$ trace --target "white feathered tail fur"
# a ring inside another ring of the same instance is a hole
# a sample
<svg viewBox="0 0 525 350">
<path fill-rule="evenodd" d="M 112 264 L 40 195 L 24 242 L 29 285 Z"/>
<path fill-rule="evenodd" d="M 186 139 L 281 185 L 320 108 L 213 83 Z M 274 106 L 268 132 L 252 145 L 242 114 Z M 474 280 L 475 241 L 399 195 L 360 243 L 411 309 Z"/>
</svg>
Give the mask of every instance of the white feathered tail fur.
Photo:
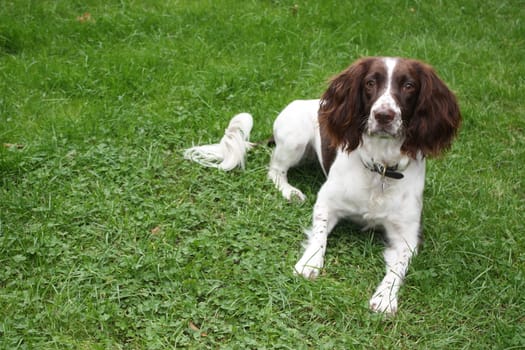
<svg viewBox="0 0 525 350">
<path fill-rule="evenodd" d="M 239 113 L 231 119 L 223 137 L 218 144 L 195 146 L 184 151 L 184 158 L 198 163 L 204 166 L 218 168 L 225 171 L 229 171 L 237 167 L 244 168 L 246 153 L 254 145 L 248 141 L 253 124 L 253 117 L 248 113 Z"/>
</svg>

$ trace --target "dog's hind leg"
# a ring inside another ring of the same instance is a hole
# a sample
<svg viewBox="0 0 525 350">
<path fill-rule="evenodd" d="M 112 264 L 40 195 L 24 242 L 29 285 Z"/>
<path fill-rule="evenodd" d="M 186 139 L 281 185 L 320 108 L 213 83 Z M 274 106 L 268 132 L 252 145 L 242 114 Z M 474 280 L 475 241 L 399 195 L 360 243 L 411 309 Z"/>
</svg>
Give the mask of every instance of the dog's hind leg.
<svg viewBox="0 0 525 350">
<path fill-rule="evenodd" d="M 318 100 L 296 100 L 289 104 L 277 117 L 273 126 L 273 137 L 276 146 L 272 155 L 269 170 L 269 177 L 285 198 L 289 200 L 295 197 L 301 201 L 304 201 L 306 197 L 300 190 L 292 186 L 288 182 L 287 173 L 290 168 L 296 166 L 306 156 L 314 151 L 314 144 L 318 131 L 317 122 Z"/>
<path fill-rule="evenodd" d="M 298 164 L 304 156 L 308 142 L 291 142 L 288 140 L 284 142 L 280 142 L 276 138 L 276 146 L 273 152 L 270 163 L 268 175 L 269 177 L 287 200 L 291 200 L 295 197 L 301 201 L 305 201 L 306 197 L 301 191 L 288 183 L 287 173 L 290 168 Z"/>
</svg>

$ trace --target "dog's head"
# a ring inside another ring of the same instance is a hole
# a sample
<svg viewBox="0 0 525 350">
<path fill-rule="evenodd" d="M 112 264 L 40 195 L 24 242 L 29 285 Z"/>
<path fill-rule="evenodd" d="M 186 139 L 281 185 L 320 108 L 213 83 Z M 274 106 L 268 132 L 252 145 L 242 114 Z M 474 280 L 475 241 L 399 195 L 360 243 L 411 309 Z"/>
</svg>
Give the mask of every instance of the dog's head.
<svg viewBox="0 0 525 350">
<path fill-rule="evenodd" d="M 419 151 L 424 156 L 435 156 L 449 148 L 461 122 L 461 116 L 455 96 L 441 80 L 429 65 L 415 60 L 399 58 L 371 57 L 360 59 L 331 80 L 328 88 L 321 98 L 319 120 L 331 141 L 333 147 L 341 147 L 349 152 L 358 147 L 364 134 L 375 137 L 403 139 L 402 151 L 414 158 Z"/>
</svg>

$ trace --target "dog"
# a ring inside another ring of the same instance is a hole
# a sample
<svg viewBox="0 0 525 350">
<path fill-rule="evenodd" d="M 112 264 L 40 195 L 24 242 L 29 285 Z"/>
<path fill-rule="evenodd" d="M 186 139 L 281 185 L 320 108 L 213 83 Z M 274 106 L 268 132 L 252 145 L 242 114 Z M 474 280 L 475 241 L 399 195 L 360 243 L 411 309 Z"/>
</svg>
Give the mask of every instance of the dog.
<svg viewBox="0 0 525 350">
<path fill-rule="evenodd" d="M 347 218 L 368 229 L 380 229 L 384 231 L 387 243 L 384 253 L 386 273 L 369 301 L 370 310 L 393 315 L 398 310 L 398 292 L 406 274 L 411 259 L 417 252 L 421 237 L 421 222 L 426 158 L 438 156 L 449 149 L 461 123 L 461 116 L 456 97 L 429 65 L 417 60 L 393 57 L 366 57 L 358 60 L 332 79 L 322 97 L 316 100 L 298 100 L 291 103 L 277 116 L 273 128 L 274 149 L 270 162 L 268 176 L 287 200 L 297 199 L 301 201 L 305 199 L 304 193 L 289 183 L 287 176 L 288 170 L 310 155 L 316 157 L 327 179 L 319 190 L 313 210 L 312 228 L 307 231 L 307 240 L 303 254 L 294 267 L 295 273 L 309 279 L 316 279 L 323 267 L 328 235 L 340 220 Z M 246 153 L 254 145 L 248 141 L 253 122 L 251 114 L 241 113 L 232 119 L 220 143 L 190 148 L 185 153 L 185 158 L 225 170 L 230 170 L 238 166 L 243 167 Z"/>
</svg>

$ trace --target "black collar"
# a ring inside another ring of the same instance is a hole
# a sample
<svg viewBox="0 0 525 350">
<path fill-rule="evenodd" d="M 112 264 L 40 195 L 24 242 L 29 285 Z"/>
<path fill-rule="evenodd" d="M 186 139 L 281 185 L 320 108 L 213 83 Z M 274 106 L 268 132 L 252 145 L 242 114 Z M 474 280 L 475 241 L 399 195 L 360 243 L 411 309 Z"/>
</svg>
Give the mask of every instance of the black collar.
<svg viewBox="0 0 525 350">
<path fill-rule="evenodd" d="M 393 166 L 386 166 L 380 163 L 375 162 L 371 163 L 367 163 L 363 162 L 364 166 L 371 171 L 380 174 L 381 176 L 396 179 L 401 179 L 405 176 L 400 172 L 396 170 L 398 170 L 398 163 Z"/>
</svg>

